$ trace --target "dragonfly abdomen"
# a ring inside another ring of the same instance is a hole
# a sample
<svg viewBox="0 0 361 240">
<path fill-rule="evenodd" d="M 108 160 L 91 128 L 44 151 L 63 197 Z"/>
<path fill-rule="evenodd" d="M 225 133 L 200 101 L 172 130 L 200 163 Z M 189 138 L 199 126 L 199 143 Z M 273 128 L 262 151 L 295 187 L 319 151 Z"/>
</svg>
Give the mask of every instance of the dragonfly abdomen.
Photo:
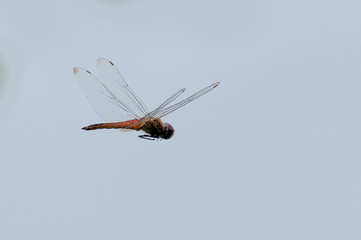
<svg viewBox="0 0 361 240">
<path fill-rule="evenodd" d="M 132 120 L 120 122 L 110 123 L 103 123 L 93 124 L 82 128 L 83 130 L 87 130 L 106 129 L 112 129 L 127 128 L 135 130 L 138 130 L 140 126 L 137 126 L 140 124 L 135 123 L 139 121 L 138 119 L 134 119 Z"/>
</svg>

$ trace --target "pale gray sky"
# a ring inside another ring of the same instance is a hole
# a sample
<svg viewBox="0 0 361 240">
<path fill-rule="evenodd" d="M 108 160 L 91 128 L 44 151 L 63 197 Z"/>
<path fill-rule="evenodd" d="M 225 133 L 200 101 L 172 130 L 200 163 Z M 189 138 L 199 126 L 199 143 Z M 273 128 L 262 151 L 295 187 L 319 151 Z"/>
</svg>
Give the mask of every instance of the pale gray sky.
<svg viewBox="0 0 361 240">
<path fill-rule="evenodd" d="M 361 30 L 361 1 L 205 1 L 140 0 L 114 1 L 43 1 L 30 1 L 5 1 L 0 9 L 0 107 L 0 239 L 207 239 L 360 239 L 361 235 Z M 103 121 L 93 110 L 76 82 L 72 72 L 74 66 L 84 67 L 97 75 L 96 62 L 97 57 L 105 57 L 113 61 L 129 83 L 151 110 L 180 88 L 186 87 L 185 97 L 214 82 L 221 81 L 220 86 L 183 108 L 165 117 L 176 128 L 175 136 L 167 141 L 148 141 L 137 138 L 138 133 L 125 133 L 114 130 L 84 132 L 80 127 Z"/>
</svg>

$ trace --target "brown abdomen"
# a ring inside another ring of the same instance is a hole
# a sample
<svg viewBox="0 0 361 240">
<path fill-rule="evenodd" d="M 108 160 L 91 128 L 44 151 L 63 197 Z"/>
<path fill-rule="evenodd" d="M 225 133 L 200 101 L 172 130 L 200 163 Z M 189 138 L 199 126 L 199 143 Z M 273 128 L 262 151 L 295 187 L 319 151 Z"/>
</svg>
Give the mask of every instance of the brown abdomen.
<svg viewBox="0 0 361 240">
<path fill-rule="evenodd" d="M 120 122 L 110 123 L 102 123 L 90 125 L 82 128 L 82 129 L 87 130 L 106 129 L 117 129 L 122 128 L 120 129 L 126 128 L 134 130 L 139 130 L 140 127 L 142 123 L 138 119 L 134 119 L 132 120 Z"/>
</svg>

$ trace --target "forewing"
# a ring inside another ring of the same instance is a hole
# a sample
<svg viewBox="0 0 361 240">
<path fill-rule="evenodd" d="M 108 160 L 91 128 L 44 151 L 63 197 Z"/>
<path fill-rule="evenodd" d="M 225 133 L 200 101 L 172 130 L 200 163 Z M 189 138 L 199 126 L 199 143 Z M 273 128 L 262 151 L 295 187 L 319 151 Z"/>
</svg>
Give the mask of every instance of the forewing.
<svg viewBox="0 0 361 240">
<path fill-rule="evenodd" d="M 139 119 L 143 117 L 149 113 L 145 105 L 138 96 L 134 93 L 125 80 L 121 74 L 112 62 L 104 58 L 97 58 L 97 64 L 100 77 L 103 84 L 112 91 L 112 93 L 116 98 L 118 102 L 122 103 L 122 107 L 129 113 Z"/>
<path fill-rule="evenodd" d="M 220 82 L 216 82 L 205 88 L 199 91 L 187 98 L 182 101 L 170 106 L 166 108 L 160 109 L 157 111 L 152 111 L 152 116 L 155 118 L 159 118 L 163 117 L 168 114 L 191 102 L 205 94 L 213 89 L 218 86 Z"/>
<path fill-rule="evenodd" d="M 170 97 L 157 108 L 148 114 L 149 116 L 153 116 L 154 114 L 158 112 L 166 106 L 170 104 L 172 102 L 178 97 L 185 91 L 185 88 L 184 88 L 182 89 L 181 89 Z"/>
<path fill-rule="evenodd" d="M 128 109 L 112 91 L 110 88 L 100 81 L 91 73 L 83 68 L 75 67 L 73 71 L 78 83 L 84 92 L 94 110 L 98 113 L 100 117 L 104 119 L 107 122 L 118 122 L 138 118 L 138 115 L 132 113 L 132 111 L 128 111 Z"/>
</svg>

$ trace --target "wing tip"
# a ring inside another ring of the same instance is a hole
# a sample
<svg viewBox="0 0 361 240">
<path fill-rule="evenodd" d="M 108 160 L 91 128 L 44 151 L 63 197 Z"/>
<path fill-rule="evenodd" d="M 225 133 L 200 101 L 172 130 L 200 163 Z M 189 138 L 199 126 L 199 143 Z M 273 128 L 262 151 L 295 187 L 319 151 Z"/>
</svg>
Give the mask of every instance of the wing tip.
<svg viewBox="0 0 361 240">
<path fill-rule="evenodd" d="M 80 67 L 74 67 L 73 70 L 74 75 L 78 75 L 82 73 L 83 72 L 84 73 L 85 72 L 90 75 L 93 74 L 88 70 L 84 69 Z"/>
<path fill-rule="evenodd" d="M 214 85 L 213 88 L 217 87 L 220 83 L 221 82 L 217 82 L 212 85 Z"/>
<path fill-rule="evenodd" d="M 101 57 L 99 57 L 99 59 L 98 57 L 96 61 L 99 62 L 103 61 L 105 58 Z"/>
<path fill-rule="evenodd" d="M 98 64 L 102 62 L 106 62 L 109 63 L 114 66 L 114 63 L 113 63 L 109 60 L 103 57 L 99 57 L 97 60 L 97 62 Z"/>
</svg>

